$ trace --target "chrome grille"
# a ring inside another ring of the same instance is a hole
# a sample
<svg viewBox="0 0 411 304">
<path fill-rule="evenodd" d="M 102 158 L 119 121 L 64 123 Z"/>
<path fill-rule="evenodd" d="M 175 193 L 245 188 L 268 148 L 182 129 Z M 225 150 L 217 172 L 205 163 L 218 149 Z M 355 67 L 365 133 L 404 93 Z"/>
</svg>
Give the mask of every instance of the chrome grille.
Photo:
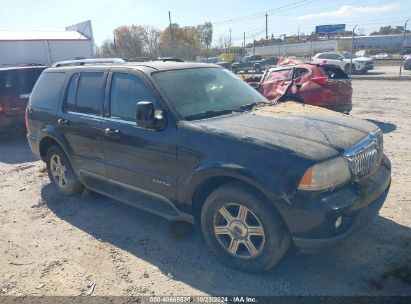
<svg viewBox="0 0 411 304">
<path fill-rule="evenodd" d="M 377 169 L 381 162 L 383 151 L 383 137 L 381 131 L 377 131 L 371 133 L 365 138 L 346 151 L 344 154 L 344 158 L 348 161 L 351 172 L 354 178 L 358 179 L 365 176 L 370 174 L 376 169 Z"/>
</svg>

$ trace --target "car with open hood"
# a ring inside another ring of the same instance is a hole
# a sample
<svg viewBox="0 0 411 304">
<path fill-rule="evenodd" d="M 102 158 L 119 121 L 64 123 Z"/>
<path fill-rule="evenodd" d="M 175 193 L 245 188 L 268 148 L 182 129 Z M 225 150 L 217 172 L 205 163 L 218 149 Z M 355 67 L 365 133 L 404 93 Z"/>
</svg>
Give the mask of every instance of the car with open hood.
<svg viewBox="0 0 411 304">
<path fill-rule="evenodd" d="M 99 64 L 95 62 L 79 61 L 76 66 L 73 62 L 48 69 L 42 74 L 33 91 L 27 109 L 28 141 L 34 154 L 46 162 L 49 177 L 56 190 L 63 195 L 72 195 L 86 188 L 172 220 L 183 220 L 198 224 L 211 251 L 230 267 L 250 272 L 265 271 L 277 264 L 293 244 L 302 251 L 311 252 L 336 244 L 370 221 L 378 212 L 384 202 L 390 186 L 390 162 L 383 152 L 383 134 L 377 126 L 369 122 L 319 108 L 294 103 L 275 105 L 229 71 L 216 65 L 194 63 L 154 62 Z"/>
</svg>

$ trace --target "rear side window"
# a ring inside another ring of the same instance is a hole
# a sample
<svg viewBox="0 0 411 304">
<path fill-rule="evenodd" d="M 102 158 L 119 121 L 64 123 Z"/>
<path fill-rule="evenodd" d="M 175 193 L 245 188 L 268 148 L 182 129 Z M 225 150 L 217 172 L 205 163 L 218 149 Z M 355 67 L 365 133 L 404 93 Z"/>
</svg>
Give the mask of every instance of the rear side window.
<svg viewBox="0 0 411 304">
<path fill-rule="evenodd" d="M 120 119 L 130 121 L 135 121 L 135 117 L 136 103 L 142 101 L 150 101 L 154 103 L 157 101 L 152 90 L 147 86 L 145 82 L 138 77 L 134 75 L 123 73 L 114 73 L 112 80 L 110 103 L 111 118 Z"/>
<path fill-rule="evenodd" d="M 293 70 L 291 69 L 287 69 L 283 70 L 279 70 L 271 71 L 265 80 L 266 81 L 276 81 L 291 80 L 293 75 Z"/>
<path fill-rule="evenodd" d="M 50 110 L 56 108 L 59 99 L 65 82 L 66 74 L 62 73 L 48 72 L 50 73 L 43 73 L 38 80 L 34 88 L 30 98 L 30 105 L 34 107 Z"/>
<path fill-rule="evenodd" d="M 349 79 L 349 78 L 345 72 L 340 68 L 337 66 L 323 66 L 322 68 L 327 75 L 328 79 Z"/>
<path fill-rule="evenodd" d="M 73 75 L 70 81 L 67 97 L 65 109 L 68 111 L 87 114 L 100 114 L 100 110 L 101 106 L 104 96 L 104 90 L 105 78 L 103 72 L 85 72 Z"/>
<path fill-rule="evenodd" d="M 303 68 L 296 68 L 294 74 L 294 79 L 296 79 L 301 77 L 310 72 L 307 69 Z"/>
</svg>

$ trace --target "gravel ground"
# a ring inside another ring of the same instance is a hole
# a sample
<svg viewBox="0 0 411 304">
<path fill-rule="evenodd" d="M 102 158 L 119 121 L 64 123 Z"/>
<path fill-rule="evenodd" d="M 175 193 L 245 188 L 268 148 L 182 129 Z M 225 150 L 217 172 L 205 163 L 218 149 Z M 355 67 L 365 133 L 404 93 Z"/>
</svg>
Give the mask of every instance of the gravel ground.
<svg viewBox="0 0 411 304">
<path fill-rule="evenodd" d="M 210 253 L 198 231 L 187 224 L 170 222 L 93 193 L 70 197 L 64 197 L 56 193 L 49 183 L 44 164 L 34 159 L 22 134 L 0 138 L 0 295 L 205 295 L 238 294 L 261 295 L 411 295 L 411 207 L 410 203 L 411 121 L 411 102 L 409 92 L 410 82 L 378 81 L 364 81 L 354 81 L 354 109 L 352 115 L 371 120 L 380 126 L 385 134 L 385 149 L 393 164 L 393 182 L 387 201 L 380 213 L 368 226 L 337 247 L 316 255 L 304 255 L 294 251 L 289 252 L 282 262 L 268 273 L 252 275 L 243 273 L 227 268 Z"/>
</svg>

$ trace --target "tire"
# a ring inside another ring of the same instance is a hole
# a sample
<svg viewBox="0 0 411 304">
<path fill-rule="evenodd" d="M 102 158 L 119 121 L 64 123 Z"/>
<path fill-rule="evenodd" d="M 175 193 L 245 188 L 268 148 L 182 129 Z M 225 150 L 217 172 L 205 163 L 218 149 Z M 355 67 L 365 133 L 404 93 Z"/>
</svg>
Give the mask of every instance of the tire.
<svg viewBox="0 0 411 304">
<path fill-rule="evenodd" d="M 255 71 L 258 75 L 259 74 L 262 73 L 261 66 L 256 66 Z"/>
<path fill-rule="evenodd" d="M 241 182 L 234 182 L 222 186 L 211 193 L 204 204 L 201 214 L 201 227 L 203 235 L 211 251 L 227 265 L 232 268 L 250 273 L 267 271 L 280 261 L 287 251 L 290 245 L 290 236 L 282 220 L 273 207 L 269 206 L 264 196 L 252 188 Z M 218 226 L 219 233 L 214 232 Z M 249 232 L 250 228 L 253 228 L 253 232 Z M 227 218 L 231 219 L 230 223 Z"/>
<path fill-rule="evenodd" d="M 350 73 L 350 64 L 346 64 L 344 68 L 344 72 L 349 75 Z M 356 70 L 355 71 L 355 66 L 356 65 L 352 64 L 352 74 L 355 74 Z"/>
<path fill-rule="evenodd" d="M 68 158 L 61 148 L 53 144 L 47 151 L 46 156 L 46 163 L 48 175 L 51 182 L 54 185 L 58 192 L 64 195 L 72 195 L 78 193 L 82 191 L 84 187 L 80 182 L 75 174 L 73 169 Z"/>
<path fill-rule="evenodd" d="M 237 74 L 238 72 L 237 68 L 235 67 L 231 67 L 231 69 L 232 73 Z"/>
</svg>

